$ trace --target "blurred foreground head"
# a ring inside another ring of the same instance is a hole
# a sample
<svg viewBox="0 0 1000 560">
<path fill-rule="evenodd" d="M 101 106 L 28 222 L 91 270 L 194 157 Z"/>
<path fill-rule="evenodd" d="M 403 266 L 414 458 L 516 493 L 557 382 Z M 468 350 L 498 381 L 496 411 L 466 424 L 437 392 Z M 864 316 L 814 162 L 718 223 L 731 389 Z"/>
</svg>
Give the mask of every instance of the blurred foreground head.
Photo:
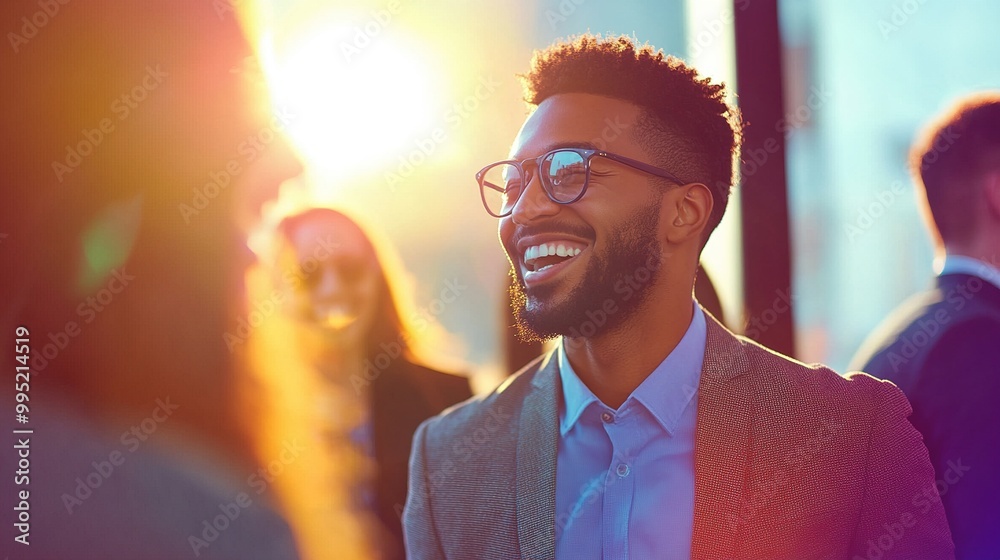
<svg viewBox="0 0 1000 560">
<path fill-rule="evenodd" d="M 231 360 L 222 336 L 237 314 L 244 255 L 236 223 L 246 205 L 243 199 L 262 166 L 293 171 L 278 141 L 250 155 L 248 139 L 275 136 L 282 123 L 268 113 L 262 80 L 254 72 L 252 53 L 229 2 L 188 1 L 143 3 L 106 1 L 75 3 L 17 0 L 3 3 L 3 30 L 13 32 L 1 55 L 5 76 L 2 131 L 5 155 L 0 160 L 7 200 L 0 206 L 5 295 L 2 316 L 4 333 L 21 324 L 29 327 L 39 400 L 57 394 L 69 395 L 88 412 L 110 418 L 138 411 L 145 415 L 155 399 L 169 396 L 180 405 L 176 420 L 220 441 L 232 442 L 223 414 L 230 402 Z"/>
<path fill-rule="evenodd" d="M 259 177 L 280 177 L 260 169 L 295 171 L 276 141 L 263 150 L 240 149 L 280 126 L 268 113 L 261 80 L 244 70 L 255 65 L 230 2 L 81 2 L 18 0 L 3 3 L 1 24 L 9 43 L 0 49 L 5 85 L 2 90 L 4 203 L 0 205 L 0 251 L 4 260 L 0 330 L 11 334 L 19 324 L 30 330 L 31 362 L 31 455 L 31 546 L 20 553 L 39 558 L 291 558 L 297 555 L 286 523 L 267 505 L 270 495 L 250 492 L 246 482 L 252 460 L 238 419 L 236 358 L 228 352 L 222 335 L 241 312 L 244 253 L 239 218 L 255 211 L 245 194 L 262 192 Z M 5 504 L 12 496 L 15 484 L 4 485 Z"/>
</svg>

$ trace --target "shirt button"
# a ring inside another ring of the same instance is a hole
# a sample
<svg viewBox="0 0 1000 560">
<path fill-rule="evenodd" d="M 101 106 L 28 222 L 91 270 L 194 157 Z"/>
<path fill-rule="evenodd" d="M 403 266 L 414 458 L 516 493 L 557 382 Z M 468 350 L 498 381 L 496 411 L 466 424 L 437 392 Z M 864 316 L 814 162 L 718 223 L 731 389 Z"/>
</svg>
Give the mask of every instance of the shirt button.
<svg viewBox="0 0 1000 560">
<path fill-rule="evenodd" d="M 617 466 L 616 471 L 617 475 L 621 477 L 625 477 L 629 474 L 630 470 L 629 465 L 622 463 Z"/>
<path fill-rule="evenodd" d="M 614 416 L 610 413 L 605 411 L 601 415 L 601 419 L 606 423 L 612 423 L 614 420 Z"/>
</svg>

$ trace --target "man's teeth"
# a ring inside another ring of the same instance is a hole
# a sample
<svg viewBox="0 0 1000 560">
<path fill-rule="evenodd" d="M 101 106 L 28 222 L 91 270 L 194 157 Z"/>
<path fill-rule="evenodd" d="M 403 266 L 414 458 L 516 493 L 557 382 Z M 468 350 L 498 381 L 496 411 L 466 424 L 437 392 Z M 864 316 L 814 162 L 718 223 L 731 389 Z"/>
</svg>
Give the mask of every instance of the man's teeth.
<svg viewBox="0 0 1000 560">
<path fill-rule="evenodd" d="M 580 248 L 568 247 L 564 244 L 560 243 L 550 243 L 531 246 L 526 249 L 524 256 L 525 264 L 540 258 L 549 256 L 570 257 L 574 257 L 582 252 Z"/>
</svg>

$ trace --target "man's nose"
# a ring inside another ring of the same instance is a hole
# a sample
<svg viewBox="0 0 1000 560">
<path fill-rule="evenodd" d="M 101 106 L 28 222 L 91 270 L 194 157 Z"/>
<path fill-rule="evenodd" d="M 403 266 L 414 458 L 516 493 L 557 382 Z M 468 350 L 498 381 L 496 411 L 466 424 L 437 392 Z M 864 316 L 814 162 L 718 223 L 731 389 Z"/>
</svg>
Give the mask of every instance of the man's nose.
<svg viewBox="0 0 1000 560">
<path fill-rule="evenodd" d="M 512 210 L 511 218 L 517 225 L 523 225 L 541 217 L 553 215 L 558 213 L 560 205 L 552 201 L 544 190 L 539 172 L 537 170 L 529 176 L 529 180 Z"/>
</svg>

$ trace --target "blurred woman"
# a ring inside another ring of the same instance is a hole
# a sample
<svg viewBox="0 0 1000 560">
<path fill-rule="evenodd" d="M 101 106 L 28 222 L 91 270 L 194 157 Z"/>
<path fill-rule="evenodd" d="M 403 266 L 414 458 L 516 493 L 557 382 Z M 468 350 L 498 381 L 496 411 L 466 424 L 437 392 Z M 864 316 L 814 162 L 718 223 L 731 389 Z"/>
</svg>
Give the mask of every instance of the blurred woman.
<svg viewBox="0 0 1000 560">
<path fill-rule="evenodd" d="M 24 367 L 17 392 L 27 414 L 17 425 L 11 413 L 3 428 L 26 429 L 25 450 L 3 445 L 0 460 L 9 474 L 0 484 L 0 502 L 22 506 L 1 508 L 5 556 L 29 559 L 291 559 L 300 557 L 287 522 L 271 504 L 272 494 L 256 492 L 248 480 L 260 467 L 241 424 L 242 407 L 235 397 L 246 373 L 221 342 L 233 316 L 244 314 L 237 295 L 245 266 L 245 240 L 235 223 L 251 168 L 205 198 L 207 180 L 226 168 L 241 140 L 269 125 L 265 95 L 249 86 L 251 75 L 232 71 L 254 52 L 234 17 L 221 18 L 211 2 L 184 0 L 167 3 L 97 1 L 68 5 L 19 0 L 2 3 L 3 22 L 23 34 L 14 48 L 0 50 L 0 66 L 10 87 L 0 88 L 3 196 L 0 206 L 0 330 L 7 338 L 0 346 L 3 362 Z M 273 182 L 259 190 L 272 190 L 298 170 L 278 164 L 280 138 L 254 165 L 268 168 Z M 0 399 L 14 407 L 13 382 L 0 387 Z M 29 546 L 14 542 L 14 522 L 25 522 L 22 533 Z M 18 355 L 31 363 L 15 362 L 15 332 L 20 339 Z M 18 476 L 5 467 L 22 464 L 26 472 Z"/>
<path fill-rule="evenodd" d="M 298 393 L 287 398 L 288 415 L 300 414 L 298 421 L 309 428 L 324 456 L 322 472 L 312 472 L 326 483 L 325 497 L 316 497 L 317 488 L 299 489 L 303 503 L 296 510 L 328 508 L 325 523 L 313 518 L 314 541 L 325 540 L 331 551 L 349 539 L 362 554 L 391 559 L 404 558 L 400 517 L 406 495 L 408 460 L 413 433 L 422 421 L 471 396 L 468 379 L 432 369 L 416 355 L 416 342 L 430 326 L 419 314 L 403 314 L 396 289 L 402 274 L 392 268 L 392 260 L 352 218 L 329 208 L 313 208 L 288 217 L 279 223 L 269 257 L 269 284 L 290 330 L 282 337 L 275 333 L 271 341 L 285 340 L 285 350 L 295 355 L 271 370 L 282 372 L 280 381 L 286 391 Z M 300 380 L 286 367 L 288 362 L 305 366 Z M 340 528 L 338 537 L 330 538 L 331 524 Z M 368 535 L 367 542 L 357 542 L 357 532 Z M 302 398 L 305 406 L 291 405 Z"/>
</svg>

